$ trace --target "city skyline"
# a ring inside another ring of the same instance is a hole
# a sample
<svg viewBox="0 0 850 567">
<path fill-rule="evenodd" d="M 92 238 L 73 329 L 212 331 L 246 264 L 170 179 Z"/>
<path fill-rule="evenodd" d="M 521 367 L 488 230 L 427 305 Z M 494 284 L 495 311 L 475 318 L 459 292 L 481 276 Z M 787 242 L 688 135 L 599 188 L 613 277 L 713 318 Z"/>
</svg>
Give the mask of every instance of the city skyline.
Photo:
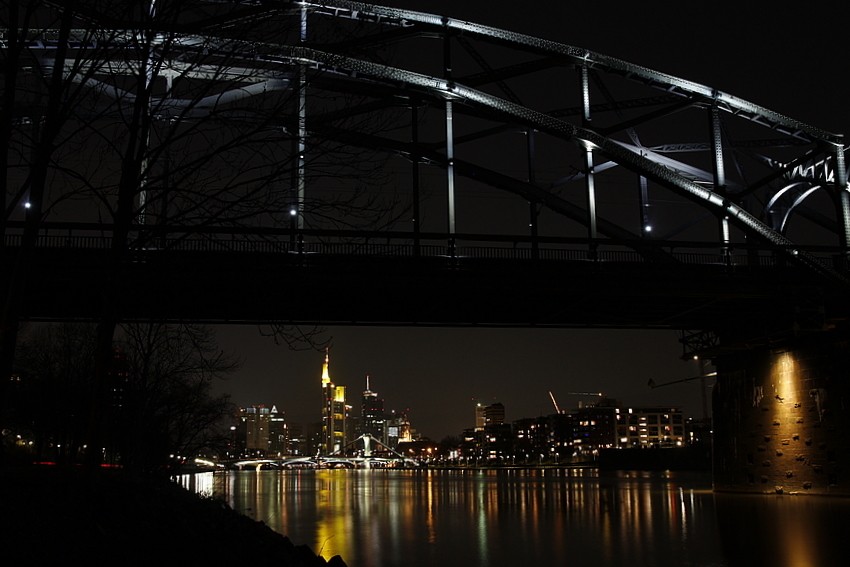
<svg viewBox="0 0 850 567">
<path fill-rule="evenodd" d="M 371 389 L 384 399 L 386 413 L 407 411 L 412 426 L 422 435 L 437 441 L 448 435 L 459 436 L 464 429 L 473 427 L 475 401 L 502 402 L 506 410 L 505 421 L 556 413 L 548 392 L 552 391 L 562 409 L 575 408 L 579 400 L 592 401 L 593 397 L 571 396 L 570 392 L 600 392 L 627 405 L 680 406 L 687 417 L 702 418 L 702 401 L 697 380 L 653 389 L 646 384 L 651 379 L 658 384 L 697 376 L 698 364 L 680 359 L 681 349 L 674 331 L 550 330 L 521 332 L 497 329 L 339 327 L 328 330 L 328 338 L 333 337 L 329 368 L 334 384 L 344 385 L 358 396 L 368 374 Z M 276 405 L 291 423 L 319 422 L 321 409 L 317 394 L 323 370 L 324 352 L 315 350 L 298 352 L 279 347 L 253 327 L 230 326 L 217 329 L 220 344 L 246 343 L 244 366 L 228 380 L 216 382 L 216 391 L 231 393 L 237 406 Z M 588 348 L 579 333 L 598 333 L 596 344 Z M 610 355 L 617 348 L 621 354 L 637 352 L 632 358 Z M 490 350 L 489 360 L 479 360 L 481 350 Z M 535 373 L 523 372 L 525 366 L 536 369 Z M 272 367 L 274 375 L 265 374 Z"/>
<path fill-rule="evenodd" d="M 552 392 L 548 392 L 554 410 L 544 415 L 506 419 L 505 406 L 499 401 L 473 400 L 473 426 L 463 428 L 461 432 L 438 441 L 418 432 L 409 421 L 407 412 L 384 412 L 384 401 L 370 388 L 370 375 L 366 377 L 358 408 L 355 398 L 347 396 L 348 386 L 333 383 L 330 374 L 330 349 L 325 347 L 321 375 L 322 403 L 318 419 L 306 423 L 287 421 L 285 409 L 279 410 L 276 405 L 259 404 L 238 408 L 234 416 L 232 446 L 227 457 L 294 457 L 299 460 L 309 456 L 336 457 L 358 455 L 369 457 L 376 443 L 391 452 L 397 450 L 414 459 L 437 457 L 461 462 L 471 458 L 497 461 L 540 460 L 587 459 L 601 450 L 641 447 L 668 448 L 702 444 L 709 425 L 703 420 L 693 420 L 694 426 L 685 432 L 685 424 L 693 422 L 684 418 L 680 406 L 637 406 L 606 396 L 602 392 L 570 394 L 596 398 L 565 410 L 559 407 Z"/>
<path fill-rule="evenodd" d="M 28 32 L 7 21 L 7 165 L 9 278 L 3 354 L 13 372 L 11 430 L 2 425 L 10 479 L 4 499 L 11 552 L 60 561 L 164 554 L 183 562 L 199 549 L 217 558 L 325 556 L 359 567 L 546 564 L 595 565 L 844 565 L 843 520 L 850 487 L 850 450 L 841 426 L 850 400 L 850 316 L 847 312 L 850 204 L 840 133 L 850 134 L 850 108 L 845 99 L 847 5 L 833 2 L 621 2 L 386 0 L 381 4 L 438 15 L 405 21 L 361 4 L 319 5 L 309 22 L 301 2 L 157 3 L 13 3 L 4 13 L 12 20 L 31 6 L 49 22 Z M 367 423 L 367 407 L 378 422 L 385 411 L 435 442 L 452 435 L 464 439 L 442 471 L 433 443 L 411 443 L 396 454 L 415 470 L 344 471 L 338 458 L 314 459 L 318 470 L 262 470 L 260 452 L 284 454 L 298 429 L 298 454 L 311 458 L 337 450 Z M 185 475 L 185 486 L 204 494 L 197 516 L 184 497 L 153 482 L 224 442 L 218 428 L 235 406 L 250 408 L 235 417 L 229 455 L 254 456 L 244 469 Z M 715 356 L 718 386 L 695 377 L 710 370 L 687 353 L 673 328 L 705 333 L 700 354 Z M 16 350 L 19 321 L 98 321 L 61 326 Z M 666 465 L 689 453 L 699 454 L 708 474 Z M 316 334 L 288 326 L 294 321 L 340 323 Z M 627 220 L 599 240 L 608 211 Z M 490 33 L 461 20 L 532 36 Z M 333 199 L 338 187 L 367 200 Z M 286 343 L 293 335 L 316 340 L 314 345 Z M 825 268 L 836 281 L 809 279 Z M 606 250 L 626 243 L 635 255 Z M 359 35 L 360 18 L 373 35 Z M 805 260 L 811 246 L 824 255 Z"/>
</svg>

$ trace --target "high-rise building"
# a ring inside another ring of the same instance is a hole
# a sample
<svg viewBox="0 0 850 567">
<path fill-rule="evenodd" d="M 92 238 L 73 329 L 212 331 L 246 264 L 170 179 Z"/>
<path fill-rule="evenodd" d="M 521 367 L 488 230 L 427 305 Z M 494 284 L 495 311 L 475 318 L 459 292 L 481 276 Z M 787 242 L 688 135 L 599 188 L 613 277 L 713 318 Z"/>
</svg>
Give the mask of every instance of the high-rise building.
<svg viewBox="0 0 850 567">
<path fill-rule="evenodd" d="M 485 410 L 486 406 L 480 402 L 476 404 L 474 409 L 475 413 L 474 431 L 482 431 L 484 427 L 485 419 Z"/>
<path fill-rule="evenodd" d="M 385 427 L 384 400 L 378 397 L 378 394 L 370 390 L 370 378 L 367 374 L 366 379 L 366 388 L 363 392 L 362 397 L 360 431 L 361 434 L 369 434 L 376 439 L 383 440 Z"/>
<path fill-rule="evenodd" d="M 496 425 L 500 425 L 504 423 L 505 417 L 505 408 L 503 404 L 498 402 L 485 407 L 484 415 L 485 419 L 484 426 Z"/>
<path fill-rule="evenodd" d="M 297 423 L 287 424 L 288 442 L 288 455 L 303 455 L 314 454 L 309 445 L 308 429 L 304 425 Z"/>
<path fill-rule="evenodd" d="M 322 392 L 323 396 L 322 417 L 322 442 L 321 453 L 328 455 L 339 450 L 345 445 L 347 436 L 347 412 L 345 387 L 335 385 L 331 380 L 329 374 L 329 353 L 327 348 L 322 375 Z"/>
<path fill-rule="evenodd" d="M 282 418 L 282 414 L 278 415 L 276 407 L 269 408 L 261 405 L 238 409 L 236 414 L 235 441 L 237 451 L 263 455 L 269 454 L 270 448 L 270 442 L 271 422 L 274 414 L 275 419 Z"/>
<path fill-rule="evenodd" d="M 269 417 L 269 442 L 268 455 L 281 456 L 291 454 L 290 445 L 290 436 L 288 426 L 285 420 L 285 413 L 277 410 L 276 406 L 273 405 Z"/>
<path fill-rule="evenodd" d="M 603 398 L 598 402 L 588 406 L 583 405 L 573 412 L 573 454 L 585 456 L 598 454 L 599 450 L 618 447 L 617 427 L 621 420 L 619 404 L 616 400 L 609 398 Z"/>
<path fill-rule="evenodd" d="M 685 444 L 684 420 L 680 407 L 635 407 L 626 409 L 619 414 L 617 431 L 621 447 L 679 447 Z"/>
<path fill-rule="evenodd" d="M 504 423 L 505 413 L 505 409 L 503 404 L 499 402 L 489 405 L 485 405 L 478 402 L 475 407 L 475 431 L 481 431 L 486 427 L 492 425 L 499 425 Z"/>
<path fill-rule="evenodd" d="M 513 450 L 515 456 L 525 462 L 531 462 L 547 458 L 552 451 L 550 447 L 550 423 L 547 417 L 541 416 L 533 418 L 525 418 L 513 421 L 512 426 L 512 431 L 514 439 Z"/>
<path fill-rule="evenodd" d="M 386 420 L 385 434 L 383 440 L 384 444 L 392 448 L 396 448 L 399 443 L 409 442 L 414 440 L 414 435 L 406 412 L 402 412 L 397 415 L 394 410 Z"/>
</svg>

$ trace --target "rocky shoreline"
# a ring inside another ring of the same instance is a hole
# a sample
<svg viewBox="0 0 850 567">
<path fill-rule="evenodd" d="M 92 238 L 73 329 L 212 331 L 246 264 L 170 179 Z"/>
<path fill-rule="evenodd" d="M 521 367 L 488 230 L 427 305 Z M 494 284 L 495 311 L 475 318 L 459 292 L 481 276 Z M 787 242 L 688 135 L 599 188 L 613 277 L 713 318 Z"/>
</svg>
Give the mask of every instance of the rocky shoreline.
<svg viewBox="0 0 850 567">
<path fill-rule="evenodd" d="M 132 565 L 185 561 L 197 564 L 203 561 L 228 561 L 261 560 L 268 564 L 286 567 L 346 567 L 344 561 L 337 555 L 328 560 L 316 555 L 307 545 L 296 545 L 261 522 L 255 521 L 233 510 L 221 501 L 196 495 L 163 478 L 143 478 L 118 470 L 101 470 L 92 475 L 80 469 L 51 466 L 3 467 L 0 471 L 0 528 L 4 558 L 45 564 L 49 561 L 67 561 L 75 558 Z"/>
</svg>

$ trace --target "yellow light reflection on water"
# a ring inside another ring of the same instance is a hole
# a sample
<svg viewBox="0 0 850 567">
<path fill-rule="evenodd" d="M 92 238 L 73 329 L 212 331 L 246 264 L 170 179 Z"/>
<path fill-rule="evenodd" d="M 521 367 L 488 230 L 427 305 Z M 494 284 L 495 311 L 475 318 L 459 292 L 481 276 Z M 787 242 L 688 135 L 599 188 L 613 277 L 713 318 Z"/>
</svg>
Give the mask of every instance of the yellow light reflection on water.
<svg viewBox="0 0 850 567">
<path fill-rule="evenodd" d="M 234 506 L 289 537 L 296 544 L 305 544 L 327 559 L 338 554 L 350 565 L 361 567 L 450 564 L 501 566 L 519 564 L 555 564 L 617 566 L 650 564 L 642 561 L 650 556 L 660 564 L 703 564 L 703 550 L 697 556 L 693 550 L 707 546 L 715 551 L 711 559 L 720 562 L 719 535 L 714 531 L 715 543 L 704 539 L 717 528 L 708 480 L 698 486 L 677 474 L 641 473 L 605 473 L 575 470 L 355 470 L 327 469 L 304 471 L 242 471 L 218 475 L 215 486 Z M 803 567 L 806 554 L 811 552 L 811 530 L 787 520 L 795 511 L 768 514 L 760 523 L 770 527 L 771 539 L 781 540 L 782 560 L 774 563 L 778 567 Z M 732 513 L 723 519 L 733 535 L 755 524 L 752 514 Z M 199 476 L 195 486 L 209 486 L 210 481 Z M 773 525 L 774 516 L 787 519 L 785 525 Z M 748 548 L 757 543 L 756 538 L 746 538 Z"/>
<path fill-rule="evenodd" d="M 825 498 L 782 495 L 774 496 L 731 494 L 714 494 L 718 525 L 723 530 L 722 537 L 728 555 L 734 559 L 734 565 L 769 565 L 773 567 L 843 567 L 847 565 L 845 520 L 850 514 L 850 500 L 843 498 Z"/>
<path fill-rule="evenodd" d="M 316 507 L 320 520 L 316 526 L 315 546 L 314 550 L 317 554 L 327 558 L 337 555 L 345 556 L 351 544 L 348 540 L 352 532 L 347 527 L 350 516 L 341 512 L 347 505 L 347 493 L 349 489 L 344 477 L 347 471 L 343 469 L 325 469 L 316 471 L 317 488 L 316 493 L 317 498 Z"/>
<path fill-rule="evenodd" d="M 433 471 L 427 471 L 426 483 L 427 503 L 427 513 L 428 541 L 431 543 L 436 543 L 435 508 L 435 484 Z"/>
</svg>

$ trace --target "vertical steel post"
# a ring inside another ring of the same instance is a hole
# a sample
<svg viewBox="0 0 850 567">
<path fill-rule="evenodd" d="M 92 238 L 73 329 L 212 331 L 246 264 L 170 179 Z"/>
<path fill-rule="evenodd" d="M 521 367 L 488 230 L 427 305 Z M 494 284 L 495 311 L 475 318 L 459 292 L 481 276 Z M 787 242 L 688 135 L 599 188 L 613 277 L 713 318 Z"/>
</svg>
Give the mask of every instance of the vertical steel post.
<svg viewBox="0 0 850 567">
<path fill-rule="evenodd" d="M 163 153 L 164 166 L 163 171 L 163 182 L 162 182 L 159 196 L 160 202 L 158 220 L 154 222 L 161 227 L 166 227 L 169 223 L 168 213 L 169 211 L 169 200 L 171 189 L 170 185 L 171 179 L 172 152 L 168 146 Z M 165 76 L 166 82 L 166 89 L 165 98 L 171 99 L 175 96 L 173 90 L 174 84 L 174 74 L 168 74 Z M 163 230 L 159 230 L 157 237 L 161 242 L 161 247 L 165 248 L 167 245 L 168 234 Z"/>
<path fill-rule="evenodd" d="M 412 117 L 411 128 L 412 146 L 411 153 L 413 185 L 413 222 L 414 244 L 414 256 L 419 257 L 421 253 L 420 230 L 421 232 L 420 207 L 420 186 L 419 163 L 420 159 L 419 150 L 418 106 L 418 100 L 412 97 L 411 104 L 411 109 Z"/>
<path fill-rule="evenodd" d="M 725 195 L 726 182 L 724 162 L 721 125 L 719 111 L 715 103 L 710 108 L 709 120 L 712 139 L 713 161 L 714 192 Z M 728 216 L 724 213 L 720 220 L 720 228 L 722 244 L 721 252 L 724 262 L 729 263 L 731 259 L 729 244 L 730 244 L 730 229 Z"/>
<path fill-rule="evenodd" d="M 448 232 L 451 238 L 454 239 L 455 229 L 455 206 L 454 183 L 454 172 L 453 163 L 454 159 L 453 138 L 453 111 L 450 97 L 445 103 L 446 123 L 446 143 L 447 165 L 448 212 Z"/>
<path fill-rule="evenodd" d="M 588 236 L 591 242 L 590 247 L 590 258 L 596 258 L 596 249 L 598 245 L 596 241 L 598 235 L 597 230 L 597 223 L 594 174 L 593 151 L 590 146 L 586 146 L 584 154 L 585 170 L 585 184 L 587 200 L 588 226 Z M 581 82 L 583 105 L 583 109 L 582 120 L 583 126 L 588 127 L 591 121 L 590 110 L 590 96 L 588 74 L 588 69 L 586 65 L 581 66 Z"/>
<path fill-rule="evenodd" d="M 840 244 L 844 249 L 843 254 L 846 259 L 850 254 L 850 250 L 847 249 L 850 245 L 850 192 L 848 192 L 848 181 L 843 143 L 837 143 L 835 147 L 834 159 L 835 163 L 834 179 L 834 183 L 837 199 L 839 209 L 838 214 L 840 225 Z"/>
<path fill-rule="evenodd" d="M 719 111 L 716 105 L 712 105 L 710 109 L 710 125 L 712 137 L 713 158 L 713 167 L 715 192 L 725 189 L 726 182 L 725 175 L 725 169 L 723 157 L 722 132 Z"/>
<path fill-rule="evenodd" d="M 150 146 L 152 125 L 151 121 L 153 98 L 152 94 L 154 77 L 153 73 L 154 65 L 154 56 L 152 44 L 148 43 L 148 51 L 146 56 L 144 73 L 145 77 L 144 86 L 145 90 L 149 92 L 147 108 L 146 109 L 148 126 L 144 135 L 145 139 L 144 141 L 146 151 Z M 147 188 L 149 183 L 149 177 L 147 174 L 149 163 L 146 152 L 142 162 L 141 169 L 139 200 L 139 212 L 137 216 L 137 223 L 141 226 L 145 225 L 147 221 L 146 209 L 148 194 Z M 150 20 L 154 19 L 156 15 L 156 5 L 155 0 L 151 0 L 148 9 L 148 15 Z"/>
<path fill-rule="evenodd" d="M 649 220 L 648 211 L 649 206 L 648 199 L 648 183 L 647 178 L 643 176 L 639 176 L 639 196 L 640 218 L 640 230 L 642 239 L 651 237 L 651 233 L 652 227 Z"/>
<path fill-rule="evenodd" d="M 456 244 L 455 239 L 456 226 L 455 209 L 454 164 L 453 129 L 453 113 L 451 95 L 449 94 L 445 102 L 446 125 L 446 168 L 447 172 L 448 228 L 450 256 L 454 257 Z M 451 90 L 452 82 L 451 48 L 450 41 L 450 31 L 447 24 L 447 19 L 444 19 L 444 61 L 444 75 Z"/>
<path fill-rule="evenodd" d="M 531 229 L 531 246 L 532 259 L 539 260 L 539 243 L 538 216 L 537 205 L 534 200 L 529 200 L 529 212 L 530 216 L 529 225 Z M 534 186 L 536 184 L 535 167 L 534 129 L 526 129 L 527 149 L 528 181 L 530 185 Z"/>
</svg>

